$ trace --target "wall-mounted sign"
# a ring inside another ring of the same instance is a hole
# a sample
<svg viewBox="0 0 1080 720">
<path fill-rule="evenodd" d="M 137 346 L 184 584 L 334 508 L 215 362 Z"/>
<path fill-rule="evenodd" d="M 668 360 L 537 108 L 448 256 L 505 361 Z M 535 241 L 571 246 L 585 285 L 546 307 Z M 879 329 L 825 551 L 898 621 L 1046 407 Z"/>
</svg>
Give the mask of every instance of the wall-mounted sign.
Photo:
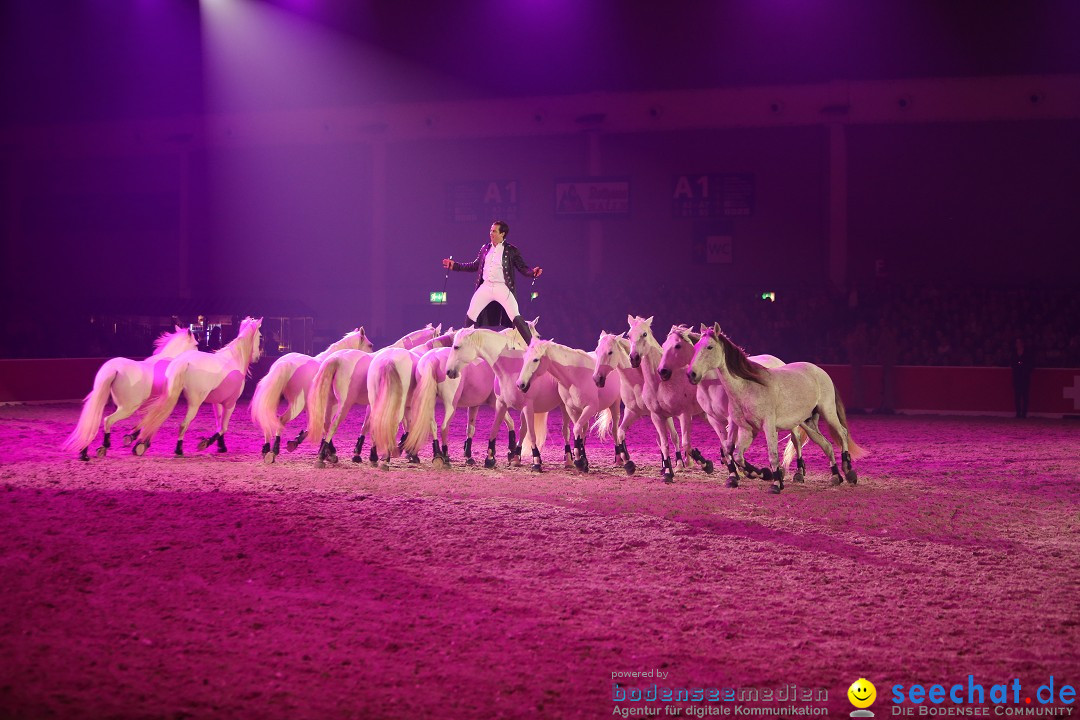
<svg viewBox="0 0 1080 720">
<path fill-rule="evenodd" d="M 696 223 L 692 246 L 691 261 L 697 264 L 713 264 L 728 265 L 733 264 L 734 228 L 732 220 L 720 220 Z"/>
<path fill-rule="evenodd" d="M 562 216 L 628 215 L 630 207 L 630 183 L 628 179 L 610 178 L 593 178 L 589 179 L 557 181 L 555 185 L 555 215 Z"/>
<path fill-rule="evenodd" d="M 702 218 L 748 216 L 753 215 L 755 196 L 755 179 L 752 173 L 714 173 L 698 175 L 680 175 L 673 178 L 672 209 L 674 218 Z"/>
<path fill-rule="evenodd" d="M 514 180 L 493 180 L 489 181 L 462 181 L 446 183 L 446 200 L 447 218 L 454 222 L 489 222 L 493 220 L 504 220 L 508 222 L 516 220 L 518 215 L 518 182 Z"/>
</svg>

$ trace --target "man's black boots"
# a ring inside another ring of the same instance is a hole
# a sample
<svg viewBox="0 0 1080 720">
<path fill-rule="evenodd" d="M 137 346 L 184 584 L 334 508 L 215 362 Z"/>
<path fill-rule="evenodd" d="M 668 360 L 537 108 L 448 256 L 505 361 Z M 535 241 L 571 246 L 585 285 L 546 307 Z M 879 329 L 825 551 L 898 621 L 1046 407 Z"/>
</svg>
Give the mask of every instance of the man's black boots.
<svg viewBox="0 0 1080 720">
<path fill-rule="evenodd" d="M 528 325 L 520 315 L 517 315 L 513 320 L 513 324 L 522 337 L 527 346 L 531 343 L 532 336 L 531 331 Z"/>
</svg>

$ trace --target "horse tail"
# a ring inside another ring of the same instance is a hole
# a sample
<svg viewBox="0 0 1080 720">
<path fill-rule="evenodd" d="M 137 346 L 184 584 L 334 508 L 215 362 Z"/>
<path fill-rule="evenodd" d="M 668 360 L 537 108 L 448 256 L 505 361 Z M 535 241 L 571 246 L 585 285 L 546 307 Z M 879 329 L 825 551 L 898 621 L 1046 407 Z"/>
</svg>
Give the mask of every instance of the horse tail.
<svg viewBox="0 0 1080 720">
<path fill-rule="evenodd" d="M 797 455 L 795 442 L 800 450 L 809 440 L 807 433 L 801 427 L 797 426 L 792 429 L 783 455 L 782 468 L 788 468 Z"/>
<path fill-rule="evenodd" d="M 321 364 L 313 379 L 306 399 L 308 416 L 308 428 L 306 437 L 311 438 L 314 443 L 322 440 L 326 429 L 326 416 L 329 400 L 329 394 L 342 360 L 342 355 L 334 353 Z"/>
<path fill-rule="evenodd" d="M 613 420 L 612 412 L 610 408 L 604 408 L 595 418 L 590 428 L 597 436 L 599 440 L 603 441 L 610 437 Z"/>
<path fill-rule="evenodd" d="M 149 440 L 157 431 L 174 410 L 184 386 L 188 367 L 187 361 L 173 361 L 166 370 L 166 377 L 167 383 L 164 392 L 149 407 L 145 416 L 138 424 L 139 440 Z"/>
<path fill-rule="evenodd" d="M 435 369 L 435 361 L 427 358 L 418 364 L 419 381 L 413 392 L 411 410 L 408 423 L 409 433 L 402 450 L 408 454 L 414 455 L 429 437 L 434 417 L 435 402 L 438 386 Z"/>
<path fill-rule="evenodd" d="M 548 412 L 534 413 L 534 425 L 535 447 L 539 449 L 543 448 L 546 440 L 547 430 Z"/>
<path fill-rule="evenodd" d="M 846 416 L 846 412 L 841 398 L 834 385 L 834 401 L 836 408 L 837 417 L 841 426 L 847 431 L 848 437 L 848 450 L 852 458 L 856 459 L 868 455 L 869 451 L 863 448 L 856 443 L 850 431 Z M 830 426 L 830 435 L 832 435 L 835 442 L 839 442 L 839 439 L 835 437 L 836 434 Z"/>
<path fill-rule="evenodd" d="M 251 401 L 250 410 L 251 417 L 256 426 L 262 430 L 265 441 L 271 441 L 283 431 L 283 426 L 277 411 L 279 402 L 285 387 L 291 377 L 293 366 L 279 360 L 273 364 L 268 372 L 258 383 Z"/>
<path fill-rule="evenodd" d="M 374 396 L 369 415 L 371 437 L 378 451 L 387 450 L 390 456 L 396 455 L 396 443 L 395 434 L 402 419 L 399 411 L 404 399 L 404 389 L 402 381 L 393 362 L 373 363 L 369 373 L 373 370 L 378 375 L 374 378 L 369 374 L 368 380 L 370 389 L 374 380 L 376 392 L 368 394 Z"/>
<path fill-rule="evenodd" d="M 84 400 L 78 423 L 73 431 L 62 444 L 62 448 L 66 450 L 80 450 L 87 447 L 96 436 L 104 414 L 104 409 L 108 400 L 113 384 L 118 372 L 109 360 L 96 373 L 93 387 Z"/>
</svg>

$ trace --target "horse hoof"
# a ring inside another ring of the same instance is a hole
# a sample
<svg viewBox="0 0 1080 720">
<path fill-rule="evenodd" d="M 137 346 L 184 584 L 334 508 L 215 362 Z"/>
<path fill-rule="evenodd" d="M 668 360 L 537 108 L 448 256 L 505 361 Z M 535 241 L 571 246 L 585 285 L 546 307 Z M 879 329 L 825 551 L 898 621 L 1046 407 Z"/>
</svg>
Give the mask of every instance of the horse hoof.
<svg viewBox="0 0 1080 720">
<path fill-rule="evenodd" d="M 262 459 L 264 464 L 273 464 L 276 459 L 276 455 L 272 452 L 268 452 L 263 454 Z"/>
<path fill-rule="evenodd" d="M 211 440 L 208 438 L 204 438 L 199 441 L 197 446 L 197 450 L 203 450 L 207 448 L 211 444 Z"/>
<path fill-rule="evenodd" d="M 623 466 L 625 471 L 627 475 L 633 475 L 636 470 L 636 464 L 632 461 L 627 461 Z"/>
<path fill-rule="evenodd" d="M 856 472 L 853 469 L 848 471 L 845 475 L 846 480 L 849 484 L 853 485 L 857 484 L 857 480 L 858 480 Z"/>
<path fill-rule="evenodd" d="M 334 455 L 328 455 L 326 459 L 329 462 L 333 464 L 337 464 L 338 462 L 338 457 L 335 453 Z"/>
<path fill-rule="evenodd" d="M 587 461 L 584 461 L 579 464 L 575 464 L 578 470 L 583 473 L 589 473 L 589 465 Z"/>
<path fill-rule="evenodd" d="M 389 469 L 389 462 L 387 461 L 380 461 L 378 464 L 378 469 L 384 471 L 388 471 Z"/>
<path fill-rule="evenodd" d="M 420 464 L 420 459 L 418 455 L 407 455 L 409 464 Z"/>
<path fill-rule="evenodd" d="M 132 453 L 137 456 L 142 456 L 145 452 L 146 448 L 145 444 L 140 442 L 133 446 Z"/>
<path fill-rule="evenodd" d="M 573 462 L 575 469 L 582 470 L 586 466 L 586 462 L 582 459 L 578 459 Z"/>
<path fill-rule="evenodd" d="M 804 475 L 800 472 L 796 472 L 793 476 L 793 481 L 797 483 L 804 483 Z"/>
<path fill-rule="evenodd" d="M 184 454 L 182 449 L 178 448 L 174 451 L 174 455 L 177 457 L 182 457 Z"/>
<path fill-rule="evenodd" d="M 96 451 L 96 457 L 100 458 L 104 458 L 107 453 L 107 448 L 103 447 L 99 447 Z M 87 460 L 90 458 L 82 458 Z"/>
<path fill-rule="evenodd" d="M 466 465 L 471 466 L 475 466 L 476 462 L 474 458 L 471 457 L 466 459 Z"/>
<path fill-rule="evenodd" d="M 322 458 L 318 458 L 315 463 L 315 467 L 318 468 L 322 469 L 326 467 L 326 463 Z"/>
<path fill-rule="evenodd" d="M 492 469 L 496 467 L 496 462 L 493 456 L 485 459 L 484 464 L 485 469 Z"/>
<path fill-rule="evenodd" d="M 837 475 L 833 475 L 831 479 L 831 485 L 835 487 L 835 486 L 839 486 L 843 484 L 843 480 Z"/>
<path fill-rule="evenodd" d="M 780 494 L 782 489 L 780 485 L 776 484 L 770 485 L 769 494 Z"/>
<path fill-rule="evenodd" d="M 287 441 L 286 445 L 287 451 L 291 452 L 295 451 L 299 444 L 297 441 L 293 440 L 291 441 Z"/>
<path fill-rule="evenodd" d="M 356 455 L 354 454 L 350 460 L 354 463 L 359 463 L 363 462 L 363 459 L 361 455 Z"/>
<path fill-rule="evenodd" d="M 703 469 L 706 474 L 712 474 L 714 471 L 714 465 L 712 461 L 706 460 L 703 465 Z"/>
<path fill-rule="evenodd" d="M 726 485 L 729 488 L 736 488 L 740 485 L 738 483 L 737 477 L 733 476 L 729 476 Z"/>
<path fill-rule="evenodd" d="M 541 464 L 535 464 L 535 462 L 532 466 L 532 470 L 536 472 L 541 473 L 543 472 L 543 468 Z"/>
<path fill-rule="evenodd" d="M 127 434 L 122 437 L 122 443 L 124 447 L 130 446 L 132 442 L 134 442 L 136 436 L 133 434 Z"/>
<path fill-rule="evenodd" d="M 447 464 L 443 457 L 438 456 L 434 456 L 432 460 L 432 465 L 436 468 L 441 469 L 447 467 Z"/>
<path fill-rule="evenodd" d="M 663 482 L 671 485 L 674 481 L 674 472 L 665 472 L 663 475 Z"/>
</svg>

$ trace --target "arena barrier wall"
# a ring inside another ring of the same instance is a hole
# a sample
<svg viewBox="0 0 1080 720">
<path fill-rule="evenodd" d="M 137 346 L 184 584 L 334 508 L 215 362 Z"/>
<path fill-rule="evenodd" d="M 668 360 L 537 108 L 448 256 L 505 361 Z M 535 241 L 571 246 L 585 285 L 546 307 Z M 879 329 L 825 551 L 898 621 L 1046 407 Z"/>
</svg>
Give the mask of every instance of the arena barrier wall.
<svg viewBox="0 0 1080 720">
<path fill-rule="evenodd" d="M 893 369 L 893 409 L 898 412 L 919 413 L 1010 415 L 1014 413 L 1011 370 L 999 367 L 946 367 L 898 366 Z M 73 359 L 0 359 L 0 403 L 81 401 L 90 390 L 97 370 L 106 360 L 102 358 L 77 358 Z M 1080 369 L 1060 368 L 1036 368 L 1032 376 L 1029 414 L 1049 416 L 1080 415 Z M 855 369 L 848 365 L 823 365 L 836 384 L 846 406 L 850 409 L 872 411 L 882 407 L 884 373 L 882 366 L 861 366 L 862 401 L 858 403 L 855 394 Z M 254 367 L 244 395 L 249 397 L 258 379 L 268 370 L 273 359 L 268 359 Z"/>
</svg>

